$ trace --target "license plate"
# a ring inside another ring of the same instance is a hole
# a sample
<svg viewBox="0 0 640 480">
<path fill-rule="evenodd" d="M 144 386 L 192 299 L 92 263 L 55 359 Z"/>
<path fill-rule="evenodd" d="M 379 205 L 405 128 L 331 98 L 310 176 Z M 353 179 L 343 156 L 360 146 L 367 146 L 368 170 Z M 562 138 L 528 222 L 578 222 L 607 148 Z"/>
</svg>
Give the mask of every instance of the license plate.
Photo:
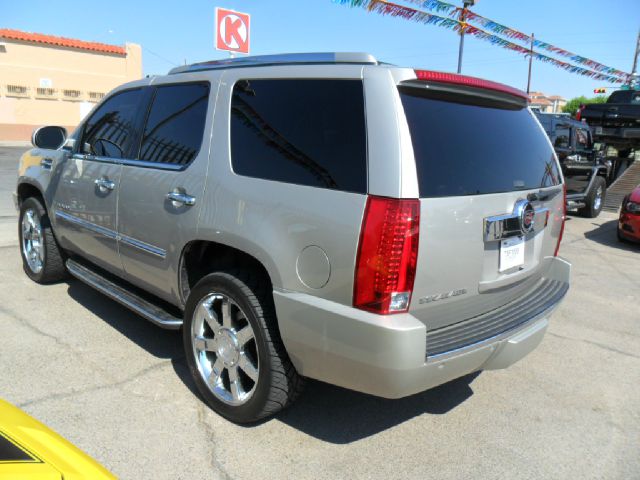
<svg viewBox="0 0 640 480">
<path fill-rule="evenodd" d="M 603 133 L 603 128 L 601 127 L 595 127 L 595 134 L 600 135 Z"/>
<path fill-rule="evenodd" d="M 499 272 L 503 272 L 510 269 L 523 265 L 525 257 L 524 253 L 525 247 L 524 236 L 518 236 L 501 240 L 500 249 Z"/>
</svg>

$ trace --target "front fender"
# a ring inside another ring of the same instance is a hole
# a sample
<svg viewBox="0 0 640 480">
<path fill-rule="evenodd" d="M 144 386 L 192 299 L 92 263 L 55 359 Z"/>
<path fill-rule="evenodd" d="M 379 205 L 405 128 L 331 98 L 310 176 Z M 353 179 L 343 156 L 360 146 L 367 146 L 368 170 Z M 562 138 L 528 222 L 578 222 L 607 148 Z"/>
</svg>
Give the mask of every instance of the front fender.
<svg viewBox="0 0 640 480">
<path fill-rule="evenodd" d="M 19 161 L 18 172 L 15 194 L 18 203 L 24 195 L 25 188 L 27 185 L 38 190 L 44 199 L 45 207 L 49 210 L 53 203 L 53 197 L 61 174 L 62 166 L 68 155 L 68 152 L 61 150 L 50 150 L 34 148 L 22 154 Z M 19 204 L 15 205 L 19 208 Z"/>
</svg>

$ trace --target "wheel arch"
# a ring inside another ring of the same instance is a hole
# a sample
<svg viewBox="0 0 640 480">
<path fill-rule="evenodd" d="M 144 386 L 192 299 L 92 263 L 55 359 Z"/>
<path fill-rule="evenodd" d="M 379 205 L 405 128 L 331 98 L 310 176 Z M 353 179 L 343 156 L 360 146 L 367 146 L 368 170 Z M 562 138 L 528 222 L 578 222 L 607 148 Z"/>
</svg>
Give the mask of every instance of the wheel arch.
<svg viewBox="0 0 640 480">
<path fill-rule="evenodd" d="M 190 291 L 197 282 L 206 275 L 215 271 L 233 268 L 240 268 L 254 271 L 263 280 L 268 282 L 270 290 L 279 277 L 254 255 L 226 244 L 207 240 L 192 240 L 183 247 L 180 257 L 178 273 L 179 295 L 184 306 Z"/>
<path fill-rule="evenodd" d="M 28 181 L 23 181 L 17 185 L 16 192 L 18 200 L 19 207 L 27 198 L 34 197 L 38 198 L 42 203 L 44 207 L 48 210 L 48 207 L 45 200 L 44 195 L 40 187 L 35 184 Z"/>
</svg>

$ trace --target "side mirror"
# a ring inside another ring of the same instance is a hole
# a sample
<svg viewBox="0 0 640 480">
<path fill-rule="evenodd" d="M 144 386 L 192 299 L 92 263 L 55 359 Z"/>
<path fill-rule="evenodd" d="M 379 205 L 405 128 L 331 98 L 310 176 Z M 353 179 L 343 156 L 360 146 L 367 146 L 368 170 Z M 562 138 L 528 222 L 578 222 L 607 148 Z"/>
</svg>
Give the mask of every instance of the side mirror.
<svg viewBox="0 0 640 480">
<path fill-rule="evenodd" d="M 35 130 L 32 135 L 32 144 L 36 147 L 46 149 L 58 149 L 63 145 L 67 137 L 67 132 L 65 128 L 57 126 L 45 126 Z"/>
</svg>

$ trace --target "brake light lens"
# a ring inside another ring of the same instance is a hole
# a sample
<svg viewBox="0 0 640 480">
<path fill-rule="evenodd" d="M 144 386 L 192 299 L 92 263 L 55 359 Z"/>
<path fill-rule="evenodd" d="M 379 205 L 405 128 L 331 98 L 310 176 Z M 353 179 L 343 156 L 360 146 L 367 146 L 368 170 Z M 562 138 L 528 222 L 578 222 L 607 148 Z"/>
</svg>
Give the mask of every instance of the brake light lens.
<svg viewBox="0 0 640 480">
<path fill-rule="evenodd" d="M 530 96 L 523 91 L 507 85 L 474 77 L 450 73 L 425 70 L 414 70 L 418 80 L 429 81 L 452 84 L 474 87 L 505 93 L 518 97 L 528 101 Z"/>
<path fill-rule="evenodd" d="M 563 185 L 563 193 L 562 216 L 562 222 L 558 239 L 556 248 L 553 256 L 558 256 L 560 246 L 563 236 L 567 214 L 566 205 L 566 198 L 567 194 L 566 189 L 566 182 Z"/>
<path fill-rule="evenodd" d="M 416 272 L 419 236 L 419 222 L 420 204 L 418 199 L 395 199 L 383 197 L 368 196 L 361 231 L 356 263 L 353 303 L 354 307 L 380 314 L 402 313 L 408 311 Z"/>
</svg>

